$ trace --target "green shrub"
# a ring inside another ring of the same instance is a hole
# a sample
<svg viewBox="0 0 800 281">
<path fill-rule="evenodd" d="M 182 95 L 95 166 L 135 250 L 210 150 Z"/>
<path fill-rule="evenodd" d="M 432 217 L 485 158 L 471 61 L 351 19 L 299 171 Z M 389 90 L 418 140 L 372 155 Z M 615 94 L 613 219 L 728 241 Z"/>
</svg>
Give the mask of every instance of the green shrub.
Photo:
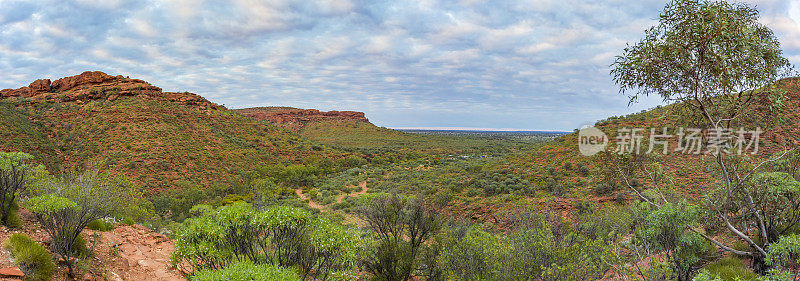
<svg viewBox="0 0 800 281">
<path fill-rule="evenodd" d="M 562 221 L 557 216 L 552 218 L 536 214 L 522 216 L 519 223 L 507 238 L 509 250 L 501 263 L 502 274 L 498 280 L 599 280 L 609 268 L 605 261 L 611 257 L 610 241 L 602 237 L 593 238 L 571 227 L 572 221 Z"/>
<path fill-rule="evenodd" d="M 212 206 L 205 204 L 200 204 L 193 206 L 189 211 L 189 216 L 192 217 L 198 217 L 203 215 L 214 211 L 214 209 Z"/>
<path fill-rule="evenodd" d="M 588 168 L 582 163 L 578 163 L 576 166 L 576 169 L 579 175 L 584 176 L 584 177 L 589 176 L 590 172 Z"/>
<path fill-rule="evenodd" d="M 231 205 L 221 207 L 195 218 L 189 218 L 176 235 L 176 251 L 172 254 L 171 263 L 175 264 L 185 261 L 191 264 L 196 270 L 215 270 L 231 266 L 236 262 L 244 260 L 287 267 L 299 267 L 304 277 L 325 279 L 330 273 L 353 267 L 360 251 L 359 235 L 350 229 L 323 219 L 313 217 L 311 213 L 303 209 L 284 206 L 274 206 L 260 212 L 248 203 L 238 202 Z"/>
<path fill-rule="evenodd" d="M 101 219 L 97 219 L 92 221 L 87 225 L 87 228 L 98 231 L 103 231 L 103 232 L 111 230 L 114 226 L 113 223 L 107 222 Z"/>
<path fill-rule="evenodd" d="M 473 226 L 458 226 L 446 230 L 441 236 L 441 244 L 444 248 L 438 258 L 438 262 L 447 280 L 487 280 L 496 279 L 495 272 L 502 262 L 501 256 L 509 251 L 500 238 L 490 233 L 481 230 L 477 227 Z"/>
<path fill-rule="evenodd" d="M 80 235 L 78 235 L 73 244 L 71 248 L 71 252 L 74 257 L 81 257 L 86 256 L 90 254 L 89 248 L 87 246 L 87 242 L 85 238 L 84 238 Z"/>
<path fill-rule="evenodd" d="M 426 241 L 432 238 L 438 230 L 439 221 L 436 212 L 427 205 L 427 199 L 420 196 L 408 198 L 395 194 L 379 194 L 371 197 L 367 202 L 360 206 L 359 213 L 364 218 L 373 234 L 374 243 L 370 244 L 365 255 L 362 255 L 362 263 L 366 271 L 374 275 L 379 280 L 409 280 L 414 270 L 419 264 L 420 254 Z"/>
<path fill-rule="evenodd" d="M 771 245 L 770 251 L 767 257 L 767 263 L 771 265 L 783 266 L 793 260 L 797 260 L 800 256 L 800 235 L 792 234 L 794 235 L 789 235 L 780 237 L 778 242 Z"/>
<path fill-rule="evenodd" d="M 665 271 L 657 273 L 656 275 L 683 280 L 688 280 L 696 270 L 696 265 L 706 257 L 709 249 L 708 242 L 697 234 L 686 229 L 697 221 L 699 216 L 697 207 L 683 202 L 675 205 L 668 203 L 655 210 L 642 210 L 645 215 L 644 222 L 635 229 L 634 241 L 652 251 L 664 251 L 670 257 L 664 266 Z"/>
<path fill-rule="evenodd" d="M 301 280 L 294 271 L 282 267 L 267 265 L 258 265 L 248 262 L 234 263 L 222 269 L 216 270 L 202 270 L 196 273 L 192 280 L 199 281 L 215 281 L 220 280 L 243 281 L 255 280 L 272 281 L 284 281 Z"/>
<path fill-rule="evenodd" d="M 51 255 L 45 248 L 32 240 L 24 234 L 17 233 L 12 235 L 4 244 L 4 247 L 8 249 L 16 260 L 15 264 L 26 274 L 26 280 L 35 281 L 43 281 L 50 280 L 56 268 Z"/>
<path fill-rule="evenodd" d="M 17 203 L 16 202 L 12 202 L 8 207 L 7 214 L 9 215 L 4 223 L 5 226 L 12 228 L 18 228 L 22 227 L 23 223 L 18 213 L 19 207 Z"/>
<path fill-rule="evenodd" d="M 10 153 L 0 152 L 0 221 L 5 225 L 11 227 L 17 227 L 21 226 L 21 222 L 16 214 L 13 214 L 16 218 L 12 218 L 12 213 L 16 213 L 18 207 L 16 202 L 16 197 L 26 191 L 29 166 L 25 164 L 26 161 L 32 159 L 31 155 L 24 153 Z"/>
<path fill-rule="evenodd" d="M 605 181 L 599 183 L 595 185 L 593 190 L 595 194 L 600 195 L 607 195 L 612 193 L 619 189 L 619 187 L 616 183 L 610 182 L 605 182 Z"/>
<path fill-rule="evenodd" d="M 65 260 L 69 276 L 73 278 L 76 276 L 73 259 L 74 247 L 81 232 L 94 220 L 111 216 L 118 213 L 126 205 L 132 203 L 126 188 L 96 172 L 89 172 L 64 178 L 50 181 L 44 185 L 42 191 L 46 194 L 34 197 L 24 202 L 24 207 L 33 213 L 38 221 L 51 238 L 50 249 L 57 255 Z"/>
<path fill-rule="evenodd" d="M 735 257 L 729 256 L 709 264 L 702 270 L 697 275 L 694 280 L 735 281 L 745 281 L 756 280 L 757 276 L 754 272 L 746 267 L 741 260 Z"/>
</svg>

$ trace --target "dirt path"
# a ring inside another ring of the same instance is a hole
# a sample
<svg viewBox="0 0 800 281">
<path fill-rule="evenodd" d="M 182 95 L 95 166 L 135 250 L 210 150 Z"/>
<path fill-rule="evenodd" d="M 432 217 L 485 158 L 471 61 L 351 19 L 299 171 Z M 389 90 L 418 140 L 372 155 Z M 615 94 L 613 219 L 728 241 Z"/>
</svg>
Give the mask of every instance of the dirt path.
<svg viewBox="0 0 800 281">
<path fill-rule="evenodd" d="M 363 181 L 359 183 L 359 185 L 362 189 L 359 191 L 354 193 L 348 194 L 341 194 L 336 197 L 336 203 L 342 203 L 343 199 L 347 196 L 352 197 L 357 197 L 367 193 L 368 189 L 366 183 L 366 181 Z"/>
<path fill-rule="evenodd" d="M 336 212 L 328 206 L 322 205 L 312 200 L 306 195 L 302 191 L 301 189 L 296 189 L 295 192 L 302 201 L 307 201 L 310 207 L 317 209 L 323 212 Z M 353 197 L 357 197 L 367 193 L 368 190 L 366 180 L 359 183 L 361 190 L 353 193 L 347 194 L 341 194 L 336 197 L 336 203 L 341 203 L 346 196 Z M 357 216 L 350 214 L 338 212 L 345 217 L 345 223 L 352 224 L 360 226 L 364 226 L 365 222 Z"/>
<path fill-rule="evenodd" d="M 298 188 L 299 189 L 295 189 L 295 192 L 302 201 L 306 201 L 307 200 L 310 207 L 317 209 L 321 211 L 325 211 L 326 213 L 330 209 L 326 206 L 321 205 L 315 202 L 309 198 L 309 197 L 302 193 L 302 189 Z"/>
</svg>

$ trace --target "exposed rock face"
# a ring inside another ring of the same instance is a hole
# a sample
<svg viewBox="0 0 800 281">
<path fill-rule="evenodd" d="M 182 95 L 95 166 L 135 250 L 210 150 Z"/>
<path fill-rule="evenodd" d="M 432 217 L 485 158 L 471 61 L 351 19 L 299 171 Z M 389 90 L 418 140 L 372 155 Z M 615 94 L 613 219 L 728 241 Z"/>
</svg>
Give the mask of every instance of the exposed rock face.
<svg viewBox="0 0 800 281">
<path fill-rule="evenodd" d="M 68 77 L 62 78 L 54 81 L 51 87 L 58 91 L 66 91 L 70 90 L 79 86 L 99 84 L 106 82 L 110 82 L 119 79 L 124 79 L 124 77 L 120 76 L 115 77 L 98 71 L 90 72 L 92 71 L 87 71 L 79 75 Z"/>
<path fill-rule="evenodd" d="M 363 112 L 347 111 L 331 111 L 325 112 L 314 109 L 292 109 L 288 110 L 279 111 L 268 113 L 261 117 L 277 123 L 283 123 L 301 121 L 311 121 L 327 119 L 355 120 L 360 121 L 368 121 Z"/>
<path fill-rule="evenodd" d="M 256 119 L 263 120 L 282 125 L 296 125 L 301 127 L 308 122 L 331 121 L 350 121 L 369 122 L 363 112 L 349 111 L 330 111 L 326 112 L 313 109 L 301 109 L 282 107 L 261 107 L 257 108 L 249 108 L 236 110 L 242 114 Z"/>
<path fill-rule="evenodd" d="M 51 90 L 51 81 L 48 79 L 38 79 L 29 85 L 30 92 L 33 93 L 43 93 L 50 92 Z"/>
<path fill-rule="evenodd" d="M 204 110 L 219 109 L 224 108 L 198 95 L 191 93 L 162 92 L 162 89 L 139 79 L 132 79 L 122 76 L 112 76 L 99 71 L 87 71 L 79 75 L 59 79 L 52 82 L 48 79 L 40 79 L 35 81 L 28 86 L 15 89 L 0 90 L 0 98 L 22 98 L 34 102 L 72 102 L 81 103 L 86 101 L 107 99 L 112 101 L 118 98 L 132 96 L 146 97 L 166 100 L 185 105 L 197 107 Z"/>
</svg>

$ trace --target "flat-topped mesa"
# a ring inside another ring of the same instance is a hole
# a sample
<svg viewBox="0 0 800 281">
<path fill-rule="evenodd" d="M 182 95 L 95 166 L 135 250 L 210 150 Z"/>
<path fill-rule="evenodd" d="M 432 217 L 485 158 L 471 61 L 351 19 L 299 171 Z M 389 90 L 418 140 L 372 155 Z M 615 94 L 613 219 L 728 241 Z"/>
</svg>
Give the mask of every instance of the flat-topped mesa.
<svg viewBox="0 0 800 281">
<path fill-rule="evenodd" d="M 364 122 L 369 122 L 364 113 L 355 111 L 329 111 L 325 112 L 314 109 L 302 109 L 283 107 L 261 107 L 257 108 L 238 109 L 237 111 L 246 116 L 261 120 L 263 120 L 278 124 L 296 124 L 301 125 L 307 122 L 330 121 L 348 121 L 348 120 Z"/>
<path fill-rule="evenodd" d="M 211 102 L 200 96 L 192 93 L 163 92 L 161 88 L 152 85 L 145 81 L 138 79 L 133 79 L 119 75 L 115 77 L 99 71 L 86 71 L 79 75 L 62 78 L 52 82 L 48 79 L 38 79 L 26 87 L 0 90 L 0 99 L 13 98 L 34 102 L 73 102 L 80 103 L 92 100 L 108 100 L 112 101 L 118 98 L 135 96 L 161 99 L 185 105 L 198 107 L 205 110 L 220 109 L 224 107 Z"/>
</svg>

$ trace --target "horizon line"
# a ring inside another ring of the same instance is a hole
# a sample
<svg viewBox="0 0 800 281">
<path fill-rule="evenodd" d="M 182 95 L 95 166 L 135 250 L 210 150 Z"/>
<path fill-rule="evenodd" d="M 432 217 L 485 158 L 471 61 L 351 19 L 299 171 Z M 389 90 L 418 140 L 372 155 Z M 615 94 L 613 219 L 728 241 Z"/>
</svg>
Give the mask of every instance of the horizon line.
<svg viewBox="0 0 800 281">
<path fill-rule="evenodd" d="M 485 131 L 508 132 L 516 131 L 535 132 L 563 132 L 568 133 L 571 131 L 555 130 L 527 129 L 517 128 L 491 128 L 469 127 L 389 127 L 390 129 L 401 130 L 431 130 L 454 131 Z"/>
</svg>

